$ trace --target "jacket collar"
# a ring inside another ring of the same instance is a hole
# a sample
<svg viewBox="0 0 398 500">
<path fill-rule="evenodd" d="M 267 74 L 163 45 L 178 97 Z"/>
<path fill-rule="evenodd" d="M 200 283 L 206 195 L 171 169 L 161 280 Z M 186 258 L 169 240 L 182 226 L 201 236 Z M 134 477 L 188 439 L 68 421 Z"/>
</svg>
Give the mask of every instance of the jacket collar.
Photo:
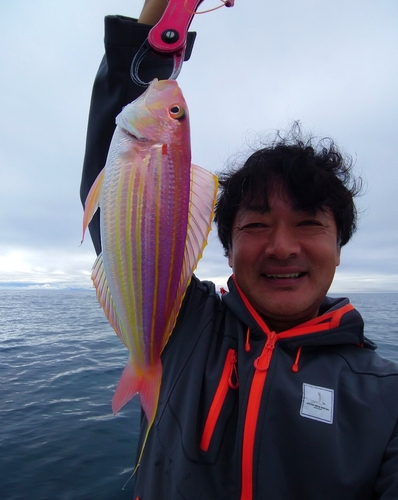
<svg viewBox="0 0 398 500">
<path fill-rule="evenodd" d="M 279 341 L 284 343 L 286 347 L 294 349 L 300 346 L 313 346 L 347 344 L 358 344 L 375 349 L 375 345 L 368 342 L 363 333 L 364 327 L 363 319 L 347 298 L 334 298 L 326 296 L 322 304 L 319 316 L 294 328 L 278 333 Z M 250 335 L 257 338 L 265 335 L 269 336 L 270 331 L 264 320 L 252 307 L 231 276 L 228 282 L 229 293 L 223 294 L 223 301 L 229 310 L 243 322 L 251 331 Z"/>
</svg>

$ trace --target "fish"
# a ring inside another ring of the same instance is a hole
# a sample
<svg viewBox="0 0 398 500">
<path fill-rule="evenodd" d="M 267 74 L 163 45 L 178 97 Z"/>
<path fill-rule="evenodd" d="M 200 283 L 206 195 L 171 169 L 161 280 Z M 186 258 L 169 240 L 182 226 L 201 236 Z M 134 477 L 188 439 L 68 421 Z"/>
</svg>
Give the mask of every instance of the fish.
<svg viewBox="0 0 398 500">
<path fill-rule="evenodd" d="M 148 428 L 144 443 L 155 418 L 158 403 L 162 372 L 161 354 L 174 328 L 183 299 L 195 269 L 206 245 L 212 222 L 218 186 L 217 175 L 191 163 L 189 111 L 181 90 L 176 81 L 154 79 L 143 94 L 124 108 L 116 118 L 116 125 L 105 165 L 95 181 L 86 199 L 83 220 L 83 238 L 88 225 L 98 208 L 101 212 L 100 223 L 102 252 L 98 256 L 93 266 L 92 277 L 98 300 L 115 332 L 129 351 L 129 357 L 113 397 L 112 410 L 116 414 L 137 392 L 148 422 Z"/>
</svg>

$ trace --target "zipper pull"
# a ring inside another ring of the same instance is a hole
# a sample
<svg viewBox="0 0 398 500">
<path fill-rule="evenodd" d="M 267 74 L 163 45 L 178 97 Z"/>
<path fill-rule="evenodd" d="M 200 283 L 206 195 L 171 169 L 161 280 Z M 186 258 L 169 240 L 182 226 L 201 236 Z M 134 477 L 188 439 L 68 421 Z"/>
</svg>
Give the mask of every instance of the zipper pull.
<svg viewBox="0 0 398 500">
<path fill-rule="evenodd" d="M 270 363 L 277 338 L 277 333 L 271 331 L 268 336 L 262 352 L 260 356 L 254 361 L 254 367 L 258 370 L 263 371 L 267 371 Z"/>
<path fill-rule="evenodd" d="M 236 366 L 237 360 L 237 358 L 236 351 L 232 350 L 230 352 L 230 357 L 231 369 L 230 374 L 228 379 L 228 383 L 229 387 L 233 389 L 237 389 L 239 385 L 238 374 Z M 235 381 L 234 383 L 233 381 L 233 377 Z"/>
</svg>

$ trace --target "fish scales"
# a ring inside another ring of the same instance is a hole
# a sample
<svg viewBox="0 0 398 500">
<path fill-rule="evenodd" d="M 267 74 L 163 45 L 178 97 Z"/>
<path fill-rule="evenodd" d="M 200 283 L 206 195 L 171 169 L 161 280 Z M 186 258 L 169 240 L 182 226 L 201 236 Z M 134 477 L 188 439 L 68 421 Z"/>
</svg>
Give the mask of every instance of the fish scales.
<svg viewBox="0 0 398 500">
<path fill-rule="evenodd" d="M 126 170 L 116 177 L 117 187 L 110 186 L 106 190 L 107 176 L 105 172 L 104 191 L 108 193 L 110 200 L 104 199 L 102 233 L 110 236 L 104 240 L 103 254 L 119 255 L 117 268 L 111 260 L 108 264 L 109 272 L 118 276 L 125 270 L 124 277 L 129 277 L 128 281 L 111 280 L 112 283 L 120 288 L 120 292 L 110 285 L 112 296 L 120 295 L 125 314 L 119 313 L 126 325 L 136 320 L 136 327 L 158 338 L 143 338 L 145 345 L 145 354 L 149 356 L 148 346 L 159 347 L 158 337 L 164 334 L 165 313 L 171 308 L 170 302 L 175 299 L 182 263 L 182 256 L 185 244 L 186 232 L 178 231 L 178 226 L 185 227 L 188 211 L 190 177 L 177 164 L 178 158 L 173 162 L 178 173 L 169 180 L 158 167 L 162 159 L 156 155 L 140 168 Z M 131 214 L 137 206 L 137 218 L 117 217 L 118 224 L 114 224 L 115 214 L 121 214 L 130 202 L 133 208 Z M 134 248 L 130 245 L 123 246 L 114 244 L 129 232 L 136 235 Z M 141 304 L 150 304 L 153 293 L 158 287 L 159 291 L 152 309 Z M 142 322 L 132 313 L 137 310 L 142 310 Z M 162 241 L 162 255 L 159 261 L 159 246 Z M 137 258 L 130 260 L 130 254 L 134 250 Z M 115 175 L 111 175 L 109 183 L 115 182 Z M 123 191 L 122 186 L 135 186 Z M 131 307 L 130 298 L 138 305 Z M 180 189 L 184 182 L 187 189 Z M 131 263 L 136 263 L 135 267 L 131 269 Z M 184 190 L 187 194 L 183 200 Z M 185 173 L 185 179 L 180 175 Z"/>
</svg>

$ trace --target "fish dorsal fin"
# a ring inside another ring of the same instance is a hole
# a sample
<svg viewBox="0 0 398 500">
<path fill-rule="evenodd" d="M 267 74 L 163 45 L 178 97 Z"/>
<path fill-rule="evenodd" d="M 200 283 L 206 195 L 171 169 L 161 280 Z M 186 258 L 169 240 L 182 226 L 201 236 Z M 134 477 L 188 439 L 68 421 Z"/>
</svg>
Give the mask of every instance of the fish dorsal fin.
<svg viewBox="0 0 398 500">
<path fill-rule="evenodd" d="M 93 266 L 92 273 L 92 280 L 96 289 L 97 298 L 105 313 L 106 317 L 120 339 L 126 347 L 128 347 L 124 338 L 119 320 L 107 282 L 104 270 L 102 252 L 97 258 Z"/>
<path fill-rule="evenodd" d="M 191 182 L 190 203 L 186 243 L 184 256 L 183 273 L 186 272 L 191 276 L 202 256 L 204 248 L 207 244 L 207 239 L 211 229 L 218 187 L 218 178 L 212 173 L 196 165 L 192 165 L 191 170 Z"/>
<path fill-rule="evenodd" d="M 169 335 L 174 327 L 181 304 L 192 275 L 204 251 L 211 228 L 218 187 L 218 179 L 216 175 L 196 165 L 191 165 L 190 197 L 188 223 L 182 270 L 178 288 L 178 292 L 168 326 L 166 330 Z"/>
<path fill-rule="evenodd" d="M 97 177 L 90 190 L 87 196 L 85 203 L 85 207 L 83 221 L 83 233 L 82 240 L 83 242 L 85 232 L 89 223 L 97 210 L 99 206 L 99 201 L 101 193 L 104 176 L 105 168 L 103 168 Z"/>
</svg>

